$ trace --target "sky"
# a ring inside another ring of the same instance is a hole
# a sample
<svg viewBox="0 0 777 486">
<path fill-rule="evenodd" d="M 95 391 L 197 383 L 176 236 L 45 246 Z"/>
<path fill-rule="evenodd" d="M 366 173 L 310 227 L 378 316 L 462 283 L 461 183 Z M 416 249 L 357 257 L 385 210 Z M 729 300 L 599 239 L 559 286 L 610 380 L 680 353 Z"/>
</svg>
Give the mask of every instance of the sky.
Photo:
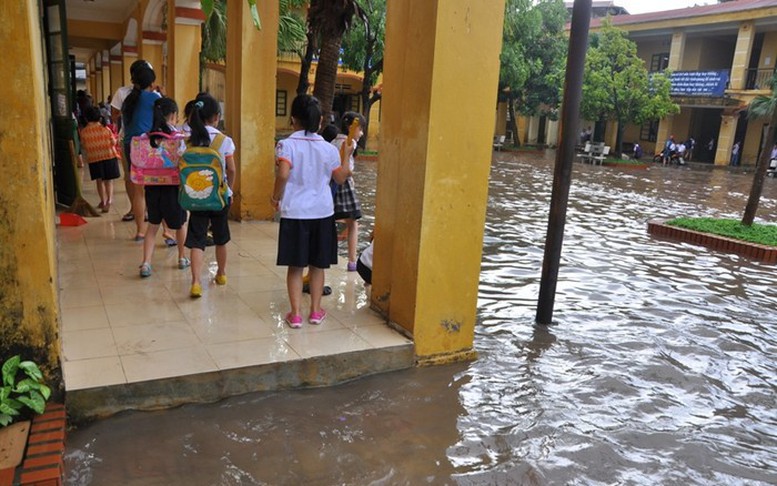
<svg viewBox="0 0 777 486">
<path fill-rule="evenodd" d="M 615 0 L 615 5 L 624 7 L 630 14 L 638 14 L 642 13 L 677 9 L 697 5 L 707 5 L 717 3 L 715 0 Z"/>
</svg>

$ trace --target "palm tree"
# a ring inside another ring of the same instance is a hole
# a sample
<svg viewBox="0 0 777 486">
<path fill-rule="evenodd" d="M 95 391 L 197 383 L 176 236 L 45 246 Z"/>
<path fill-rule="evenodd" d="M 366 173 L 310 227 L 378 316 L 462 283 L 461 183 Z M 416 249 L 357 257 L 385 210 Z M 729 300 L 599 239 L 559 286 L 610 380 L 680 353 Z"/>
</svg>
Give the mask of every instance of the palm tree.
<svg viewBox="0 0 777 486">
<path fill-rule="evenodd" d="M 340 51 L 343 35 L 350 26 L 354 14 L 364 15 L 361 9 L 355 0 L 311 0 L 308 18 L 313 32 L 320 35 L 320 48 L 318 65 L 315 79 L 314 94 L 321 103 L 324 120 L 328 120 L 332 110 Z"/>
<path fill-rule="evenodd" d="M 765 148 L 762 152 L 757 166 L 748 200 L 741 223 L 744 226 L 751 226 L 753 222 L 759 203 L 766 173 L 769 163 L 770 151 L 769 149 L 775 141 L 777 132 L 777 75 L 771 79 L 771 88 L 772 92 L 769 96 L 761 95 L 757 96 L 751 103 L 748 109 L 748 119 L 767 118 L 771 118 L 768 128 Z"/>
</svg>

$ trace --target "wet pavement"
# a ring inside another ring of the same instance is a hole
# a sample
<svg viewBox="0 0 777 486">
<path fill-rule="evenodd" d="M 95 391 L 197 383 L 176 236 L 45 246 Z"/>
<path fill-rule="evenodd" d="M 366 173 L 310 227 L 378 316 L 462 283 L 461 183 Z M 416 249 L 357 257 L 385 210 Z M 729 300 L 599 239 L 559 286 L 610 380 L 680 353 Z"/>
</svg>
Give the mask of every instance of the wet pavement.
<svg viewBox="0 0 777 486">
<path fill-rule="evenodd" d="M 533 326 L 552 181 L 552 157 L 496 153 L 492 171 L 475 343 L 480 356 L 476 362 L 377 375 L 336 387 L 245 395 L 209 405 L 189 405 L 163 412 L 126 413 L 69 431 L 66 456 L 67 484 L 85 485 L 416 484 L 777 484 L 777 372 L 773 363 L 777 350 L 777 274 L 775 267 L 688 244 L 652 239 L 646 232 L 647 220 L 682 215 L 741 217 L 753 174 L 725 169 L 658 167 L 642 170 L 575 165 L 554 317 L 557 325 L 544 330 Z M 360 164 L 357 180 L 367 214 L 371 214 L 375 163 Z M 777 180 L 767 179 L 757 220 L 775 222 Z"/>
</svg>

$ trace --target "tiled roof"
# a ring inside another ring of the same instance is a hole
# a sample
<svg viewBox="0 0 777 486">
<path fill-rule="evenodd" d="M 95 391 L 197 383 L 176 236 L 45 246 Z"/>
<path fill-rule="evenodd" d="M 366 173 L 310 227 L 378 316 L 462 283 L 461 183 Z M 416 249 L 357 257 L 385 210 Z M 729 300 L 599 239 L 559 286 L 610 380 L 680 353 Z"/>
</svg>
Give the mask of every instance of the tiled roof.
<svg viewBox="0 0 777 486">
<path fill-rule="evenodd" d="M 737 0 L 720 4 L 690 7 L 664 11 L 630 15 L 622 15 L 611 17 L 612 25 L 623 25 L 690 18 L 739 12 L 771 7 L 777 7 L 777 0 Z M 601 25 L 602 19 L 595 19 L 591 21 L 591 28 L 596 28 Z"/>
</svg>

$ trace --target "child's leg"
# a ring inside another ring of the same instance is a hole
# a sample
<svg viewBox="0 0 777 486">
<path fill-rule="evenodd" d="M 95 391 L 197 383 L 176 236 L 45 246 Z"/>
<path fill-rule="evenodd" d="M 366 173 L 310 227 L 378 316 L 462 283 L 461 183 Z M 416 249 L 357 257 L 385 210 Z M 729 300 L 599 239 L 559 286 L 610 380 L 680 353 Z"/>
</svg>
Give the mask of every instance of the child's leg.
<svg viewBox="0 0 777 486">
<path fill-rule="evenodd" d="M 310 284 L 311 306 L 311 313 L 316 313 L 321 311 L 321 301 L 325 277 L 325 270 L 311 265 L 309 266 Z"/>
<path fill-rule="evenodd" d="M 146 263 L 150 264 L 154 251 L 155 237 L 157 233 L 159 226 L 158 224 L 149 224 L 145 236 L 143 244 L 143 262 L 141 263 Z"/>
<path fill-rule="evenodd" d="M 95 180 L 96 184 L 96 188 L 100 199 L 101 207 L 105 205 L 107 202 L 105 191 L 104 180 L 102 179 L 97 179 Z"/>
<path fill-rule="evenodd" d="M 106 197 L 107 205 L 109 206 L 113 203 L 114 189 L 114 184 L 113 180 L 106 180 L 104 181 L 105 185 Z"/>
<path fill-rule="evenodd" d="M 289 266 L 287 272 L 287 288 L 291 309 L 291 314 L 294 316 L 301 315 L 302 287 L 302 275 L 305 267 L 293 267 Z M 319 290 L 319 306 L 320 304 L 320 289 Z"/>
<path fill-rule="evenodd" d="M 215 251 L 218 269 L 217 270 L 217 277 L 226 275 L 227 251 L 226 245 L 216 245 Z"/>
<path fill-rule="evenodd" d="M 204 250 L 197 248 L 191 248 L 191 261 L 192 281 L 192 285 L 201 285 L 200 277 L 203 264 L 204 256 Z"/>
<path fill-rule="evenodd" d="M 346 227 L 348 232 L 347 236 L 348 254 L 348 263 L 355 263 L 357 259 L 358 235 L 358 221 L 354 219 L 346 219 Z"/>
<path fill-rule="evenodd" d="M 145 211 L 146 207 L 145 200 L 145 192 L 143 187 L 138 185 L 132 184 L 134 186 L 133 193 L 133 212 L 137 230 L 136 232 L 138 236 L 143 236 L 145 233 L 147 224 L 145 222 Z"/>
<path fill-rule="evenodd" d="M 162 235 L 163 239 L 173 239 L 173 235 L 164 220 L 162 223 Z"/>
<path fill-rule="evenodd" d="M 178 256 L 179 260 L 185 257 L 185 243 L 187 232 L 187 225 L 185 224 L 180 228 L 176 230 L 176 236 L 178 252 Z"/>
</svg>

